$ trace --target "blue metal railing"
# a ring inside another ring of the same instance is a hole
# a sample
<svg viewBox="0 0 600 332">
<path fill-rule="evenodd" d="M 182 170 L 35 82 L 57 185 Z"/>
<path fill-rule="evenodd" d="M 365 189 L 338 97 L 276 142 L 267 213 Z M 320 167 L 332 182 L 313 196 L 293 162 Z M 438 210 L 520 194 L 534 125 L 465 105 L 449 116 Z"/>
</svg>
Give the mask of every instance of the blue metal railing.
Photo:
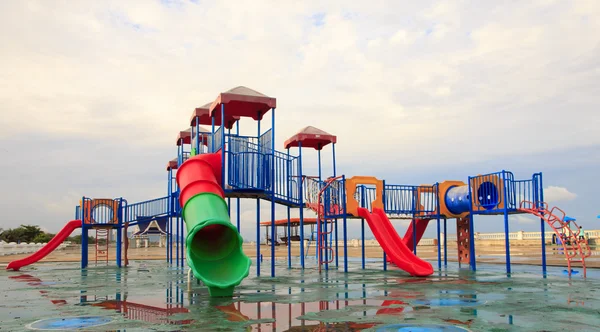
<svg viewBox="0 0 600 332">
<path fill-rule="evenodd" d="M 533 202 L 538 202 L 543 195 L 542 189 L 539 185 L 541 174 L 537 173 L 530 179 L 516 180 L 513 173 L 509 171 L 502 171 L 481 175 L 469 177 L 469 183 L 471 187 L 471 195 L 473 196 L 474 210 L 483 210 L 477 213 L 495 213 L 502 212 L 506 209 L 509 212 L 514 212 L 519 208 L 521 201 L 525 200 Z M 504 192 L 499 189 L 504 187 Z"/>
<path fill-rule="evenodd" d="M 138 220 L 138 217 L 147 217 L 156 216 L 169 215 L 169 196 L 159 198 L 150 200 L 131 204 L 128 205 L 124 214 L 124 222 L 133 222 Z"/>
<path fill-rule="evenodd" d="M 259 138 L 261 145 L 255 143 L 255 138 L 229 135 L 229 148 L 227 152 L 227 163 L 228 183 L 233 189 L 246 190 L 260 190 L 268 192 L 273 192 L 276 198 L 294 203 L 299 203 L 297 176 L 299 175 L 299 158 L 279 151 L 273 151 L 270 146 L 270 130 Z M 275 180 L 272 184 L 272 170 L 274 166 Z M 294 185 L 288 185 L 289 181 L 293 181 Z"/>
<path fill-rule="evenodd" d="M 258 143 L 260 147 L 260 152 L 263 153 L 270 153 L 272 145 L 272 129 L 269 129 L 259 137 L 258 142 Z"/>
<path fill-rule="evenodd" d="M 386 213 L 399 215 L 418 214 L 426 214 L 433 215 L 437 214 L 438 185 L 426 186 L 400 185 L 385 185 L 384 190 L 384 209 Z"/>
</svg>

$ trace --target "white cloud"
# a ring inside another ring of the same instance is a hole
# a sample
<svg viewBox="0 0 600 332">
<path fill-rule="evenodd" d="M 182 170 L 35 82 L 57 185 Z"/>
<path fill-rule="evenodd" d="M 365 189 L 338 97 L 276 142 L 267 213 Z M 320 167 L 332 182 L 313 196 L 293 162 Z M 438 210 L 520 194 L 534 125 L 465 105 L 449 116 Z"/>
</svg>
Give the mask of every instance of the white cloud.
<svg viewBox="0 0 600 332">
<path fill-rule="evenodd" d="M 338 175 L 355 166 L 357 155 L 368 156 L 370 164 L 363 167 L 365 173 L 397 172 L 426 165 L 452 165 L 530 153 L 533 146 L 538 154 L 600 144 L 597 83 L 600 79 L 600 35 L 589 31 L 600 31 L 600 8 L 597 1 L 560 2 L 536 1 L 469 6 L 464 3 L 437 2 L 424 6 L 417 2 L 353 3 L 308 1 L 281 4 L 275 9 L 269 1 L 255 1 L 244 4 L 223 2 L 184 3 L 166 7 L 158 1 L 139 3 L 112 0 L 99 2 L 0 2 L 0 136 L 3 140 L 33 137 L 21 147 L 0 145 L 0 180 L 13 185 L 1 198 L 5 214 L 23 218 L 18 200 L 29 196 L 28 188 L 35 188 L 51 198 L 45 207 L 56 216 L 47 223 L 60 224 L 64 198 L 92 192 L 141 198 L 145 195 L 161 196 L 164 163 L 176 153 L 173 142 L 178 131 L 187 127 L 191 109 L 214 99 L 218 93 L 241 84 L 278 98 L 277 145 L 305 125 L 314 125 L 337 135 Z M 9 174 L 24 172 L 1 160 L 17 160 L 34 175 L 17 178 Z M 254 133 L 256 126 L 245 120 L 241 132 Z M 61 169 L 73 171 L 73 176 L 54 176 Z M 62 142 L 42 147 L 39 143 L 49 140 Z M 85 146 L 70 144 L 85 140 Z M 133 174 L 144 172 L 143 179 Z"/>
<path fill-rule="evenodd" d="M 575 193 L 570 192 L 567 188 L 555 186 L 550 186 L 544 189 L 544 200 L 547 202 L 558 202 L 571 201 L 578 197 Z"/>
<path fill-rule="evenodd" d="M 540 219 L 531 215 L 523 214 L 516 214 L 518 215 L 513 215 L 509 216 L 510 220 L 520 224 L 530 224 L 539 223 Z"/>
</svg>

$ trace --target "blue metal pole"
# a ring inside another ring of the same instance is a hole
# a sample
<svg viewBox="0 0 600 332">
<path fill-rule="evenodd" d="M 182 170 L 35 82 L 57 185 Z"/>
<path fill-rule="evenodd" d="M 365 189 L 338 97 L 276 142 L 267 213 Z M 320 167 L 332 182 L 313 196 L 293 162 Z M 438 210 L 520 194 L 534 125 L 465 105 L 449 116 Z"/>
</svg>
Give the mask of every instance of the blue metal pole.
<svg viewBox="0 0 600 332">
<path fill-rule="evenodd" d="M 440 234 L 440 218 L 438 214 L 437 221 L 437 247 L 438 269 L 441 269 L 441 253 Z"/>
<path fill-rule="evenodd" d="M 542 268 L 544 276 L 546 276 L 547 272 L 546 258 L 546 254 L 545 231 L 545 221 L 542 217 L 540 220 L 542 239 Z M 542 174 L 540 171 L 539 176 L 539 181 L 538 188 L 536 191 L 539 195 L 539 201 L 542 202 L 544 201 L 543 190 L 543 183 Z M 537 204 L 539 208 L 539 206 L 538 202 L 535 203 Z"/>
<path fill-rule="evenodd" d="M 476 258 L 475 254 L 474 223 L 474 217 L 473 213 L 469 213 L 469 253 L 470 267 L 472 271 L 476 271 Z"/>
<path fill-rule="evenodd" d="M 271 141 L 271 156 L 270 160 L 271 168 L 271 179 L 270 183 L 271 197 L 271 232 L 272 236 L 271 251 L 271 277 L 275 277 L 275 242 L 277 238 L 275 222 L 275 153 L 274 155 L 275 147 L 275 108 L 272 108 L 271 112 L 272 116 Z"/>
<path fill-rule="evenodd" d="M 117 234 L 116 259 L 117 265 L 120 269 L 121 266 L 122 252 L 121 253 L 122 247 L 122 231 L 123 227 L 122 212 L 122 199 L 119 199 L 118 209 L 119 210 L 115 212 L 118 213 L 117 225 Z"/>
<path fill-rule="evenodd" d="M 507 207 L 507 195 L 506 188 L 509 188 L 506 185 L 506 179 L 505 172 L 503 169 L 502 174 L 502 179 L 504 187 L 503 193 L 504 205 L 504 210 L 503 208 L 504 216 L 505 239 L 506 261 L 506 272 L 511 273 L 510 253 L 509 232 L 509 219 Z"/>
<path fill-rule="evenodd" d="M 364 225 L 365 220 L 361 217 L 361 253 L 362 265 L 362 269 L 365 269 L 365 223 Z M 361 186 L 361 207 L 365 208 L 365 186 Z"/>
<path fill-rule="evenodd" d="M 474 271 L 476 270 L 475 242 L 474 235 L 474 221 L 473 204 L 472 200 L 469 204 L 469 261 L 470 269 Z M 471 177 L 469 177 L 468 193 L 468 197 L 473 197 L 471 185 Z"/>
<path fill-rule="evenodd" d="M 291 268 L 291 239 L 290 241 L 291 235 L 291 223 L 290 218 L 291 208 L 288 204 L 287 209 L 287 241 L 286 239 L 288 250 L 288 268 Z M 291 165 L 290 156 L 290 151 L 288 147 L 287 152 L 287 160 L 286 165 L 287 169 L 286 172 L 287 178 L 286 185 L 287 197 L 290 202 L 292 198 L 290 184 Z"/>
<path fill-rule="evenodd" d="M 82 218 L 81 241 L 82 245 L 81 252 L 81 268 L 86 268 L 88 264 L 88 228 L 86 224 L 86 219 L 85 202 L 86 198 L 82 197 L 80 210 Z"/>
<path fill-rule="evenodd" d="M 444 232 L 444 266 L 447 267 L 447 219 L 448 218 L 444 217 L 444 222 L 443 226 Z"/>
<path fill-rule="evenodd" d="M 168 177 L 168 182 L 167 186 L 168 188 L 167 192 L 168 196 L 167 209 L 167 223 L 169 223 L 170 222 L 170 218 L 172 207 L 172 203 L 171 182 L 171 177 L 172 171 L 170 167 L 169 168 L 167 173 Z M 170 256 L 169 247 L 169 241 L 170 233 L 168 228 L 168 224 L 167 224 L 167 228 L 166 249 L 166 259 L 168 263 L 169 261 L 169 254 Z"/>
<path fill-rule="evenodd" d="M 386 195 L 385 184 L 385 180 L 383 180 L 383 188 L 382 199 L 384 212 L 385 212 L 386 202 Z M 387 271 L 387 256 L 384 250 L 383 253 L 383 267 L 384 271 Z"/>
<path fill-rule="evenodd" d="M 302 269 L 306 268 L 305 267 L 304 248 L 304 222 L 303 218 L 304 214 L 304 208 L 303 185 L 302 160 L 302 145 L 300 141 L 298 144 L 298 164 L 299 194 L 299 198 L 300 204 L 299 211 L 299 215 L 300 223 L 299 221 L 300 233 L 300 258 Z"/>
<path fill-rule="evenodd" d="M 221 163 L 222 161 L 221 168 L 222 166 L 221 175 L 221 183 L 224 188 L 226 185 L 226 176 L 225 157 L 226 153 L 225 142 L 225 115 L 224 104 L 221 104 L 221 158 Z"/>
<path fill-rule="evenodd" d="M 257 212 L 256 219 L 256 250 L 257 270 L 257 276 L 260 276 L 260 254 L 261 256 L 260 249 L 260 201 L 259 197 L 256 201 Z"/>
<path fill-rule="evenodd" d="M 343 214 L 343 240 L 344 260 L 344 272 L 347 273 L 348 271 L 348 262 L 347 241 L 347 218 L 346 201 L 345 180 L 345 175 L 343 175 L 342 178 L 343 183 L 342 184 L 342 188 L 343 196 L 342 194 Z"/>
<path fill-rule="evenodd" d="M 180 236 L 180 266 L 183 267 L 184 265 L 184 251 L 185 241 L 183 220 L 182 216 L 178 216 L 178 221 Z"/>
<path fill-rule="evenodd" d="M 412 203 L 412 217 L 411 222 L 413 233 L 413 252 L 416 256 L 417 252 L 417 238 L 416 240 L 417 235 L 416 228 L 416 224 L 414 216 L 417 208 L 416 204 L 417 200 L 417 194 L 418 192 L 416 187 L 413 187 L 412 198 L 413 196 Z"/>
<path fill-rule="evenodd" d="M 260 276 L 260 255 L 261 257 L 260 248 L 260 199 L 257 199 L 257 209 L 256 230 L 257 246 L 256 250 L 257 260 L 257 276 Z M 257 138 L 259 149 L 260 151 L 260 146 L 261 126 L 260 113 L 259 115 L 259 119 L 257 122 Z M 258 170 L 258 174 L 261 174 L 260 170 Z"/>
<path fill-rule="evenodd" d="M 175 238 L 176 246 L 175 244 L 176 256 L 176 266 L 179 267 L 179 243 L 180 239 L 179 226 L 179 219 L 178 214 L 175 218 L 175 222 L 176 234 Z"/>
<path fill-rule="evenodd" d="M 215 131 L 215 123 L 214 114 L 211 113 L 211 151 L 209 152 L 214 153 L 215 151 L 215 135 L 214 137 Z M 221 122 L 223 122 L 222 120 Z"/>
<path fill-rule="evenodd" d="M 195 117 L 196 136 L 196 153 L 199 154 L 200 154 L 200 147 L 201 141 L 200 143 L 201 136 L 199 132 L 199 117 Z"/>
<path fill-rule="evenodd" d="M 323 252 L 320 250 L 321 246 L 321 234 L 323 231 L 323 220 L 321 220 L 321 216 L 317 213 L 317 244 L 315 247 L 315 254 L 319 265 L 322 260 L 326 262 L 327 258 L 322 259 Z M 321 147 L 319 143 L 318 150 L 318 171 L 319 191 L 321 184 L 322 180 L 321 157 Z M 322 203 L 318 200 L 318 210 Z M 323 203 L 323 216 L 325 215 L 324 206 L 324 200 Z"/>
<path fill-rule="evenodd" d="M 240 231 L 240 198 L 238 198 L 240 197 L 236 198 L 236 212 L 237 226 L 238 234 Z"/>
<path fill-rule="evenodd" d="M 338 221 L 337 217 L 334 221 L 335 233 L 334 232 L 335 246 L 335 267 L 339 267 L 339 255 L 338 234 Z M 335 143 L 332 143 L 333 159 L 333 177 L 337 177 L 336 166 L 335 147 Z M 337 194 L 338 196 L 339 194 L 339 188 Z M 338 205 L 342 203 L 338 201 Z M 338 210 L 339 212 L 339 207 Z"/>
</svg>

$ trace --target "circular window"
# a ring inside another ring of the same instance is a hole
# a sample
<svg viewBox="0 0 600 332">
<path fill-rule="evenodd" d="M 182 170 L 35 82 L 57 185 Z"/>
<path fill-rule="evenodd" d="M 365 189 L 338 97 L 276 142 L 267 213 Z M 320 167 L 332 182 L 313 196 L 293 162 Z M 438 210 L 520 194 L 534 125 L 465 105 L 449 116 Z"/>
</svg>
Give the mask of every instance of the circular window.
<svg viewBox="0 0 600 332">
<path fill-rule="evenodd" d="M 93 207 L 91 215 L 94 223 L 99 224 L 105 224 L 110 223 L 113 221 L 114 217 L 114 213 L 113 208 L 105 204 L 100 204 Z"/>
<path fill-rule="evenodd" d="M 494 183 L 485 181 L 487 182 L 482 182 L 477 191 L 478 196 L 481 206 L 487 210 L 494 209 L 499 203 L 499 194 L 497 186 Z"/>
</svg>

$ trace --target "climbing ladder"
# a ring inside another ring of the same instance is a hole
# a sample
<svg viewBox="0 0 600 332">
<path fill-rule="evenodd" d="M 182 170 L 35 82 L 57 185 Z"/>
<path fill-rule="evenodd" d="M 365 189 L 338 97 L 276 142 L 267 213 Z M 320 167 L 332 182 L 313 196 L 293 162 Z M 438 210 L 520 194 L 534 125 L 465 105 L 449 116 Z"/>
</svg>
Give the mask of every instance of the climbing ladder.
<svg viewBox="0 0 600 332">
<path fill-rule="evenodd" d="M 580 233 L 578 225 L 574 221 L 566 222 L 564 221 L 566 213 L 558 207 L 554 207 L 548 210 L 548 204 L 545 202 L 534 203 L 530 201 L 521 201 L 519 211 L 529 213 L 541 218 L 553 229 L 558 238 L 560 238 L 563 249 L 568 266 L 568 273 L 571 277 L 572 268 L 571 270 L 572 263 L 582 263 L 583 273 L 584 279 L 586 276 L 586 267 L 585 258 L 591 257 L 591 250 L 587 241 L 584 236 L 580 238 Z M 576 232 L 573 232 L 570 226 L 570 222 L 575 226 Z M 563 238 L 563 233 L 566 237 L 566 239 Z"/>
<path fill-rule="evenodd" d="M 321 265 L 333 262 L 334 258 L 334 250 L 332 246 L 332 237 L 335 223 L 333 218 L 328 218 L 325 212 L 325 205 L 323 197 L 323 194 L 331 185 L 335 181 L 342 178 L 342 175 L 337 177 L 331 177 L 326 180 L 318 194 L 317 217 L 317 231 L 318 249 L 319 271 L 321 271 Z M 327 238 L 329 235 L 329 242 Z"/>
<path fill-rule="evenodd" d="M 96 228 L 95 252 L 95 261 L 97 266 L 99 259 L 101 262 L 103 259 L 108 266 L 109 239 L 109 229 L 101 228 Z M 101 240 L 104 240 L 104 243 L 101 243 Z"/>
</svg>

